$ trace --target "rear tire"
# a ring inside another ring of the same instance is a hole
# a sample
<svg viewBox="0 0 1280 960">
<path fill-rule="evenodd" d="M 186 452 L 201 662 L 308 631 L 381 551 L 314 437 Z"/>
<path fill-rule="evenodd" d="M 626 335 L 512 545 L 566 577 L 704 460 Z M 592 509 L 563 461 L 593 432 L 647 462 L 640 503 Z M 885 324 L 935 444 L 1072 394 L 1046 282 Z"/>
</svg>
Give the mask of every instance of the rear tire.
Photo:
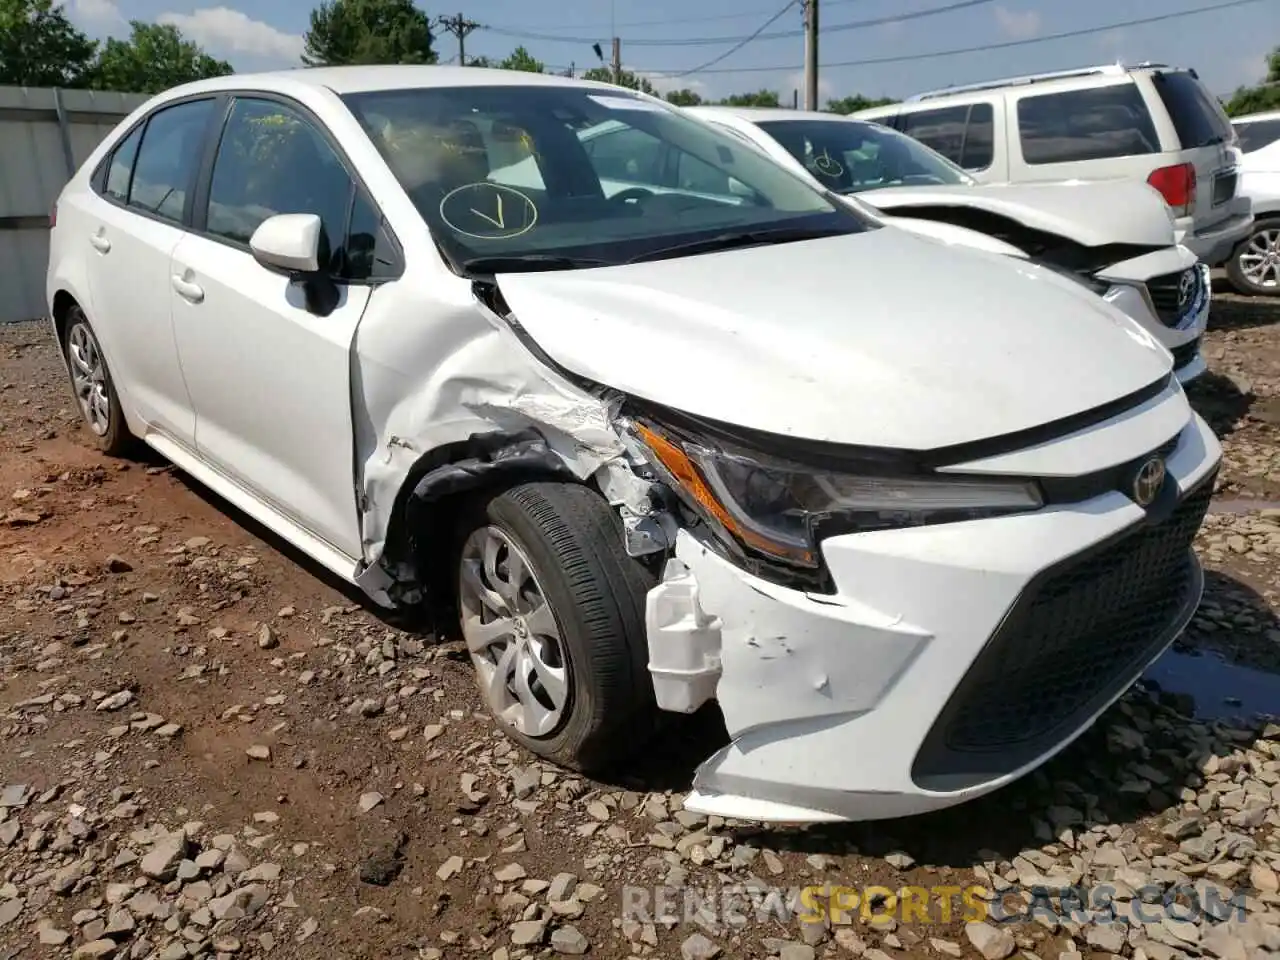
<svg viewBox="0 0 1280 960">
<path fill-rule="evenodd" d="M 93 328 L 80 306 L 73 303 L 66 312 L 63 348 L 74 394 L 86 427 L 96 446 L 106 455 L 118 457 L 124 456 L 135 450 L 136 440 L 128 429 L 110 371 Z"/>
<path fill-rule="evenodd" d="M 1280 218 L 1270 217 L 1256 221 L 1249 237 L 1240 243 L 1226 264 L 1226 271 L 1232 287 L 1242 294 L 1273 297 L 1280 296 Z"/>
<path fill-rule="evenodd" d="M 657 579 L 639 562 L 625 553 L 618 514 L 593 490 L 573 483 L 536 482 L 520 485 L 488 499 L 463 525 L 456 565 L 459 616 L 485 704 L 508 736 L 539 756 L 576 770 L 591 771 L 615 764 L 645 742 L 658 715 L 646 662 L 645 596 Z"/>
</svg>

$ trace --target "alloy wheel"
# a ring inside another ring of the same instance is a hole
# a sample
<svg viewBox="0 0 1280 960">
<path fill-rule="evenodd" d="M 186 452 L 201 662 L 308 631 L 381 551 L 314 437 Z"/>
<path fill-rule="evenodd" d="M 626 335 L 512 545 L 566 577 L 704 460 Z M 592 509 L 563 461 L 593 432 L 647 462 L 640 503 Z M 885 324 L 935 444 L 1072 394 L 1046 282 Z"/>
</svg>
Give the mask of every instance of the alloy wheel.
<svg viewBox="0 0 1280 960">
<path fill-rule="evenodd" d="M 1253 234 L 1241 249 L 1237 255 L 1240 272 L 1250 283 L 1260 289 L 1274 289 L 1280 286 L 1280 228 L 1273 227 L 1260 230 Z"/>
<path fill-rule="evenodd" d="M 478 676 L 481 691 L 492 713 L 524 736 L 538 738 L 551 735 L 563 724 L 569 703 L 571 676 L 561 631 L 526 552 L 510 535 L 492 525 L 479 528 L 468 537 L 461 552 L 459 595 L 462 631 Z"/>
<path fill-rule="evenodd" d="M 108 391 L 106 369 L 98 342 L 91 329 L 82 321 L 73 324 L 68 333 L 67 350 L 74 390 L 86 423 L 97 437 L 105 436 L 110 428 L 111 418 L 111 404 Z"/>
</svg>

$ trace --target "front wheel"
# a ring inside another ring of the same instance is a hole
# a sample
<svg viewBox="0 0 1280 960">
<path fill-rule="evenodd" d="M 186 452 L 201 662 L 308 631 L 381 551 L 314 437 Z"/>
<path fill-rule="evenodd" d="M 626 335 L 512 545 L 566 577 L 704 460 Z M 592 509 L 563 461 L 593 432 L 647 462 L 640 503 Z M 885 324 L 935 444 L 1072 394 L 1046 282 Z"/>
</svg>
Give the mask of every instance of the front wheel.
<svg viewBox="0 0 1280 960">
<path fill-rule="evenodd" d="M 1280 296 L 1280 218 L 1257 221 L 1250 236 L 1238 246 L 1226 265 L 1228 277 L 1233 287 L 1240 293 L 1265 296 Z"/>
<path fill-rule="evenodd" d="M 570 768 L 586 771 L 612 765 L 640 746 L 657 713 L 648 672 L 644 614 L 645 595 L 657 578 L 624 551 L 620 520 L 606 502 L 588 487 L 568 483 L 538 482 L 523 484 L 493 497 L 465 524 L 458 559 L 458 595 L 461 626 L 485 704 L 507 735 L 540 756 Z"/>
<path fill-rule="evenodd" d="M 73 304 L 67 311 L 64 344 L 64 350 L 74 393 L 85 423 L 97 446 L 105 453 L 112 456 L 123 456 L 132 451 L 134 440 L 127 427 L 112 377 L 94 330 L 79 305 Z"/>
</svg>

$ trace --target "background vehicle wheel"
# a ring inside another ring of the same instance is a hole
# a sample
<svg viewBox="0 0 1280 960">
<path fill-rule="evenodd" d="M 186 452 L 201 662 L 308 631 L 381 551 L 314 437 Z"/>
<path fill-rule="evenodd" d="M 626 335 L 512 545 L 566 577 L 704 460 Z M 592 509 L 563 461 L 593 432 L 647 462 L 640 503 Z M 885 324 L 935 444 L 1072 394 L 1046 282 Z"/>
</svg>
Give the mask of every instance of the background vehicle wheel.
<svg viewBox="0 0 1280 960">
<path fill-rule="evenodd" d="M 1269 296 L 1280 296 L 1280 218 L 1272 218 L 1257 221 L 1250 236 L 1238 246 L 1226 266 L 1228 277 L 1233 287 L 1240 293 Z"/>
<path fill-rule="evenodd" d="M 658 713 L 648 672 L 644 617 L 645 593 L 657 581 L 646 568 L 623 551 L 620 519 L 602 498 L 587 487 L 567 483 L 541 482 L 520 485 L 490 499 L 464 527 L 458 561 L 458 602 L 461 625 L 485 703 L 508 735 L 536 754 L 570 768 L 590 771 L 617 762 L 643 743 Z"/>
<path fill-rule="evenodd" d="M 67 311 L 64 348 L 74 392 L 87 428 L 101 451 L 112 456 L 126 455 L 133 447 L 134 439 L 128 430 L 110 373 L 95 333 L 79 305 L 73 304 Z"/>
</svg>

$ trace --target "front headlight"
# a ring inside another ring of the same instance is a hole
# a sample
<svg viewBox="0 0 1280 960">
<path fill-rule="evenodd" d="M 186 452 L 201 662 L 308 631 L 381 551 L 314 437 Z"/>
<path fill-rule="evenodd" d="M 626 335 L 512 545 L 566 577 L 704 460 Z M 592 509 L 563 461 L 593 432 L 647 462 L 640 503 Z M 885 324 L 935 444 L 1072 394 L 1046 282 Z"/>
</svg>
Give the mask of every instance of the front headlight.
<svg viewBox="0 0 1280 960">
<path fill-rule="evenodd" d="M 789 565 L 815 569 L 822 565 L 818 545 L 823 536 L 978 519 L 1034 510 L 1044 505 L 1037 484 L 1028 481 L 944 476 L 893 476 L 815 468 L 708 441 L 684 438 L 646 421 L 634 423 L 634 435 L 651 453 L 655 465 L 678 494 L 712 526 L 741 547 Z"/>
<path fill-rule="evenodd" d="M 1100 279 L 1086 269 L 1075 270 L 1042 260 L 1033 260 L 1038 264 L 1085 287 L 1095 294 L 1100 296 L 1106 294 L 1111 288 L 1113 284 L 1109 281 Z"/>
</svg>

